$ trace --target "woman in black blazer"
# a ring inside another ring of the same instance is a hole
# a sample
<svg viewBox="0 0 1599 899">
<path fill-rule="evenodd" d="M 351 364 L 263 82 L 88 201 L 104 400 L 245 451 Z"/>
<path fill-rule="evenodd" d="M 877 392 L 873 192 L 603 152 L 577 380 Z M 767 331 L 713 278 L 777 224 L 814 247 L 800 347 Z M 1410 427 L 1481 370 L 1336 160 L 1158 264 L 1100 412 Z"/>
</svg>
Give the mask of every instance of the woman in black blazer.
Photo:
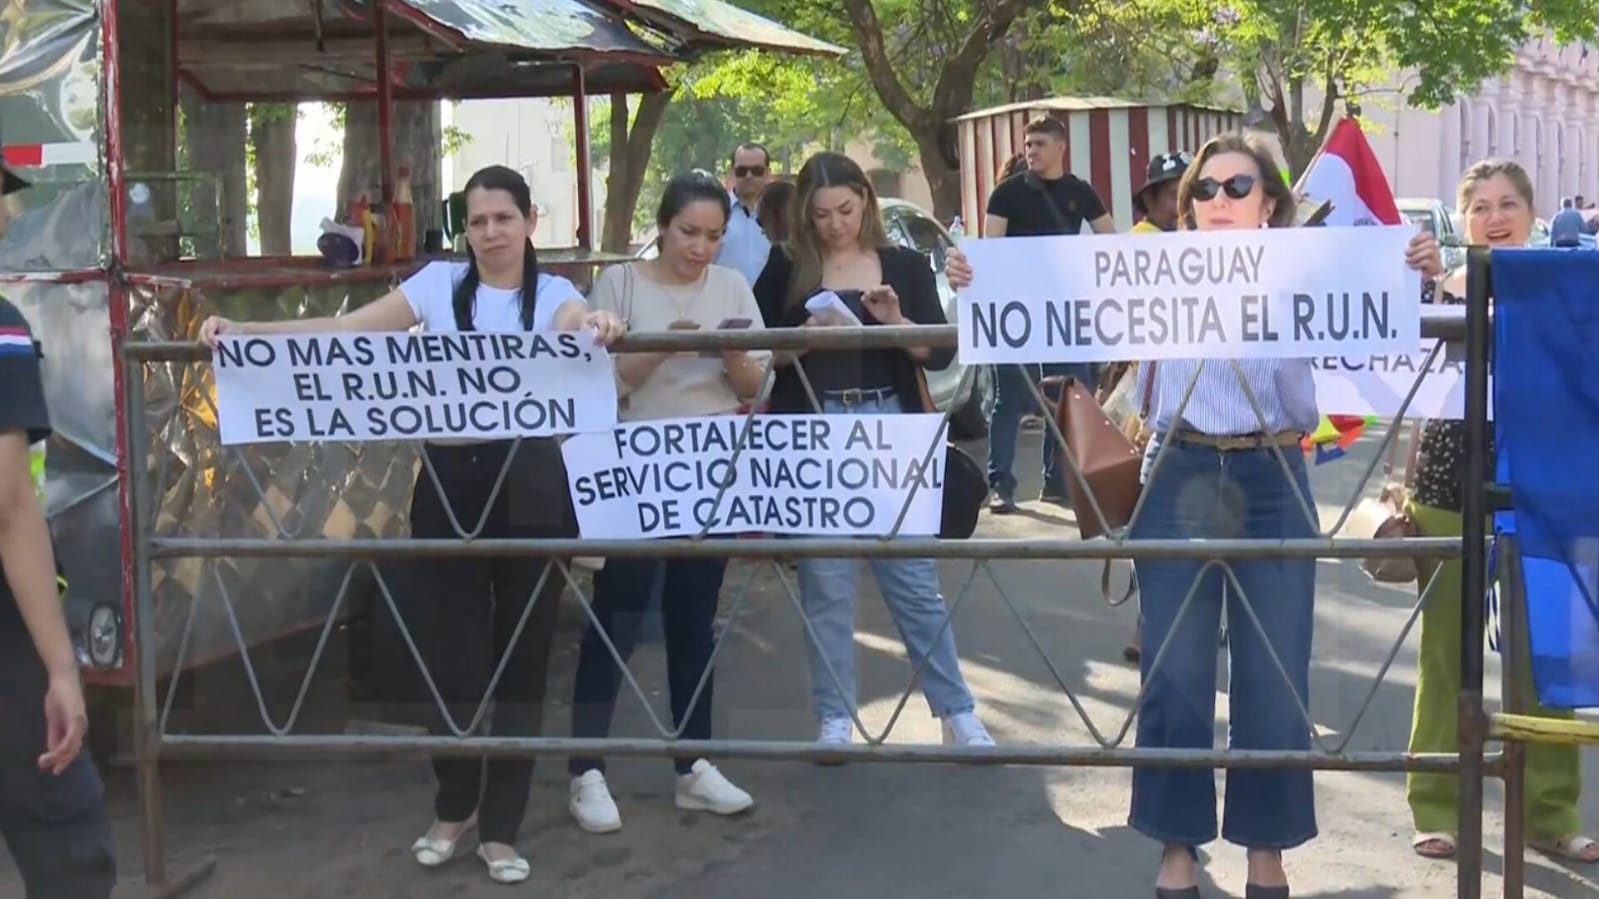
<svg viewBox="0 0 1599 899">
<path fill-rule="evenodd" d="M 885 231 L 874 190 L 861 168 L 842 154 L 822 153 L 812 157 L 798 174 L 786 243 L 776 246 L 753 288 L 767 327 L 819 327 L 838 320 L 807 309 L 807 302 L 831 291 L 863 325 L 946 324 L 929 260 L 918 252 L 893 245 Z M 854 414 L 923 413 L 921 367 L 945 368 L 954 358 L 954 349 L 906 348 L 777 353 L 779 370 L 770 400 L 773 412 Z M 953 632 L 939 587 L 936 564 L 930 559 L 873 559 L 870 564 L 914 666 L 923 665 L 921 683 L 933 715 L 941 720 L 945 744 L 994 746 L 961 674 Z M 814 706 L 819 719 L 821 744 L 851 743 L 855 701 L 854 642 L 856 559 L 804 559 L 799 566 L 802 602 L 816 638 L 807 640 Z M 816 398 L 814 406 L 799 373 L 801 367 Z"/>
</svg>

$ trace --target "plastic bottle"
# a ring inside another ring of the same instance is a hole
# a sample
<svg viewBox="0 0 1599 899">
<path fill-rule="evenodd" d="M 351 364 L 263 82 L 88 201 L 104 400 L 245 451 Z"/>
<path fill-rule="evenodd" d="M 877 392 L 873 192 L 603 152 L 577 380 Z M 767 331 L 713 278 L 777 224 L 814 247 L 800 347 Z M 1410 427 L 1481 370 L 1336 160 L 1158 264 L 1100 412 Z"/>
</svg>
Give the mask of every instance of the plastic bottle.
<svg viewBox="0 0 1599 899">
<path fill-rule="evenodd" d="M 394 200 L 390 210 L 389 225 L 392 242 L 391 260 L 395 262 L 408 261 L 415 256 L 417 249 L 417 240 L 414 209 L 409 166 L 402 166 L 398 170 Z"/>
<path fill-rule="evenodd" d="M 963 224 L 961 217 L 957 215 L 953 220 L 949 228 L 950 236 L 957 242 L 964 238 L 965 234 Z"/>
</svg>

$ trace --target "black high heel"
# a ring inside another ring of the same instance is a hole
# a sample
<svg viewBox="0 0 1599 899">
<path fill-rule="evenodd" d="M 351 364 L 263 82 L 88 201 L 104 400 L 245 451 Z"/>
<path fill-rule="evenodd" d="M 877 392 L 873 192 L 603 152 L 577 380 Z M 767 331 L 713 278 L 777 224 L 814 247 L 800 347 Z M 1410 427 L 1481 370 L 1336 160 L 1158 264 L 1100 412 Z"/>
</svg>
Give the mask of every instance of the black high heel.
<svg viewBox="0 0 1599 899">
<path fill-rule="evenodd" d="M 1290 899 L 1290 891 L 1288 886 L 1267 886 L 1256 884 L 1246 883 L 1245 892 L 1245 899 Z M 1280 864 L 1282 854 L 1280 850 L 1274 853 L 1277 857 Z"/>
<path fill-rule="evenodd" d="M 1170 888 L 1156 887 L 1155 891 L 1156 899 L 1202 899 L 1198 885 L 1181 888 Z M 1198 860 L 1197 848 L 1188 845 L 1187 852 L 1195 862 L 1197 867 Z"/>
</svg>

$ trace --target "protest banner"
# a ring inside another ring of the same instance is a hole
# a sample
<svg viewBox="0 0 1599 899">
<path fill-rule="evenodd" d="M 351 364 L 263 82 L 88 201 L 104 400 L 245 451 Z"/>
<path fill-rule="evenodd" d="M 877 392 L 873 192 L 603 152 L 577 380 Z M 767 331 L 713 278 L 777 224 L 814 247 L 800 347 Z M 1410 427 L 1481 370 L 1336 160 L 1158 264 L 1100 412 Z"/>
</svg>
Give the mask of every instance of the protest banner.
<svg viewBox="0 0 1599 899">
<path fill-rule="evenodd" d="M 914 487 L 914 497 L 899 534 L 936 535 L 941 525 L 945 452 L 939 433 L 942 417 L 936 414 L 866 415 L 760 415 L 752 418 L 742 451 L 733 459 L 748 420 L 743 415 L 628 422 L 607 433 L 585 433 L 565 441 L 563 453 L 583 539 L 645 539 L 698 535 L 709 521 L 711 534 L 771 533 L 822 536 L 876 536 L 890 533 Z"/>
<path fill-rule="evenodd" d="M 213 357 L 221 441 L 224 445 L 297 441 L 351 441 L 538 437 L 608 429 L 615 426 L 617 397 L 611 358 L 590 333 L 407 332 L 275 336 L 222 335 Z"/>
<path fill-rule="evenodd" d="M 1312 357 L 1318 407 L 1323 414 L 1392 417 L 1398 414 L 1402 403 L 1420 376 L 1422 382 L 1405 413 L 1406 419 L 1464 419 L 1465 362 L 1458 358 L 1451 359 L 1446 348 L 1429 361 L 1437 340 L 1423 339 L 1420 350 L 1412 353 Z"/>
<path fill-rule="evenodd" d="M 966 364 L 996 364 L 1214 358 L 1302 358 L 1320 355 L 1413 352 L 1420 337 L 1420 276 L 1403 262 L 1414 225 L 1353 228 L 1294 228 L 1125 235 L 1052 236 L 965 240 L 960 245 L 974 268 L 974 283 L 960 292 L 959 359 Z"/>
</svg>

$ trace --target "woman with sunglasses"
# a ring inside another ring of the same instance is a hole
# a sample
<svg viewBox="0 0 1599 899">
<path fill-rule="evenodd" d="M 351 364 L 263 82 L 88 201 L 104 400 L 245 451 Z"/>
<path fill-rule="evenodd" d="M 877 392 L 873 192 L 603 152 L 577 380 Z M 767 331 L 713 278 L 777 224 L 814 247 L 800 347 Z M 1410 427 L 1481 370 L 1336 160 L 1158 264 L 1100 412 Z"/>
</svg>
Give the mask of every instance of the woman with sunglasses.
<svg viewBox="0 0 1599 899">
<path fill-rule="evenodd" d="M 1261 558 L 1229 562 L 1242 592 L 1229 588 L 1222 570 L 1198 559 L 1149 559 L 1136 562 L 1142 632 L 1150 652 L 1142 654 L 1141 675 L 1147 686 L 1138 711 L 1138 747 L 1213 749 L 1217 642 L 1224 604 L 1233 623 L 1229 649 L 1230 748 L 1247 750 L 1308 751 L 1311 730 L 1299 708 L 1307 703 L 1317 561 L 1310 558 Z M 1133 539 L 1305 539 L 1320 531 L 1298 440 L 1319 422 L 1310 359 L 1251 359 L 1235 361 L 1164 360 L 1140 374 L 1154 379 L 1150 416 L 1154 434 L 1145 456 L 1145 506 L 1131 529 Z M 1290 226 L 1297 206 L 1269 151 L 1239 133 L 1209 140 L 1186 171 L 1177 189 L 1180 230 L 1237 230 Z M 1317 836 L 1312 771 L 1237 769 L 1228 772 L 1222 838 L 1247 849 L 1247 899 L 1285 899 L 1289 894 L 1281 853 Z M 1197 899 L 1197 848 L 1218 836 L 1214 773 L 1209 769 L 1134 768 L 1130 826 L 1164 845 L 1156 886 L 1157 899 Z M 1407 248 L 1406 263 L 1432 279 L 1442 271 L 1438 244 L 1423 232 Z M 970 284 L 970 264 L 950 260 L 951 285 Z M 1150 464 L 1165 443 L 1172 443 L 1153 478 Z M 1190 379 L 1197 379 L 1189 403 L 1182 403 Z M 1169 641 L 1159 665 L 1151 665 Z"/>
</svg>

